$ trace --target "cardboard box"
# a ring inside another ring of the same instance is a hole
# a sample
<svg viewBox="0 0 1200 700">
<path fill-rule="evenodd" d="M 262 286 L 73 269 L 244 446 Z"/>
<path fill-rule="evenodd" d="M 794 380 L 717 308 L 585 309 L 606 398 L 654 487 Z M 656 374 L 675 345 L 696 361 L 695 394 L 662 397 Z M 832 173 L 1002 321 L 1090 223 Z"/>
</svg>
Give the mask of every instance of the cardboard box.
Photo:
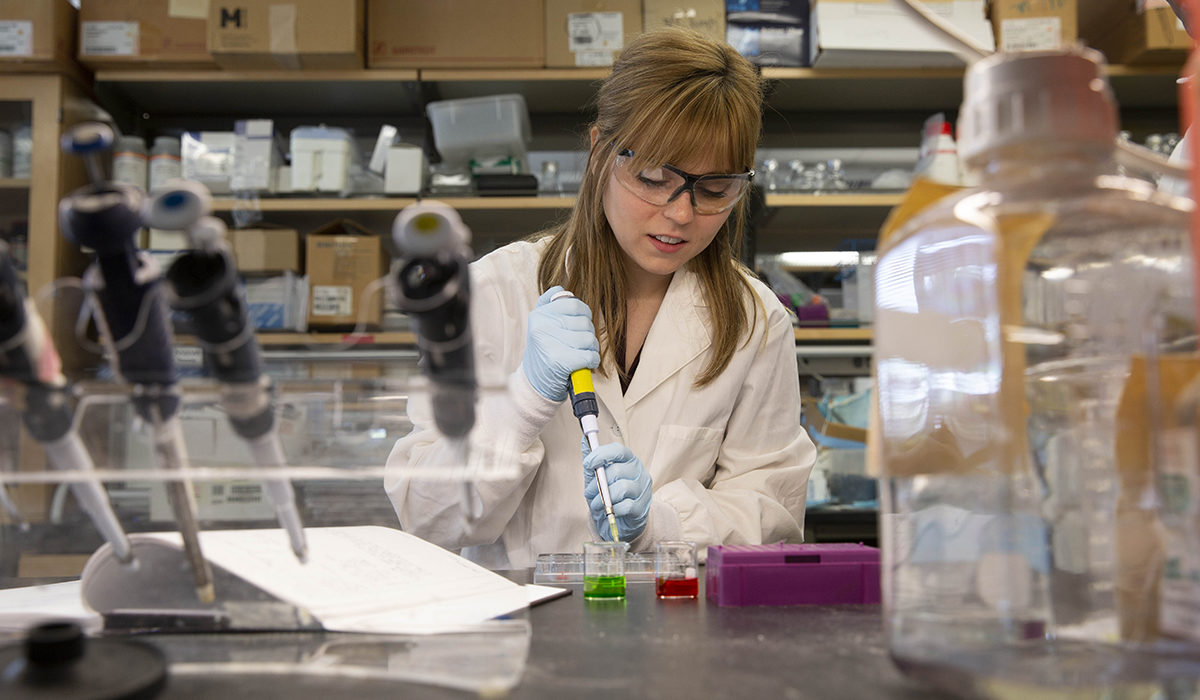
<svg viewBox="0 0 1200 700">
<path fill-rule="evenodd" d="M 208 48 L 216 62 L 224 68 L 238 70 L 268 69 L 359 69 L 363 67 L 364 15 L 364 0 L 295 0 L 285 3 L 274 0 L 212 0 L 209 7 Z"/>
<path fill-rule="evenodd" d="M 769 66 L 802 67 L 810 65 L 810 28 L 811 14 L 809 0 L 726 0 L 726 41 L 756 65 Z"/>
<path fill-rule="evenodd" d="M 611 66 L 615 57 L 630 39 L 642 32 L 642 0 L 545 0 L 545 51 L 547 67 L 600 67 Z"/>
<path fill-rule="evenodd" d="M 211 69 L 217 67 L 207 49 L 207 21 L 203 2 L 172 0 L 82 0 L 79 15 L 79 60 L 90 68 L 118 68 Z"/>
<path fill-rule="evenodd" d="M 0 72 L 70 72 L 78 69 L 75 59 L 78 27 L 78 11 L 66 0 L 0 0 Z"/>
<path fill-rule="evenodd" d="M 248 228 L 229 231 L 231 246 L 238 270 L 245 273 L 270 273 L 289 272 L 301 273 L 303 269 L 302 265 L 299 233 L 293 228 Z"/>
<path fill-rule="evenodd" d="M 368 6 L 367 39 L 369 68 L 481 67 L 542 67 L 545 61 L 544 0 L 508 0 L 499 12 L 495 0 L 371 0 Z"/>
<path fill-rule="evenodd" d="M 993 29 L 997 50 L 1003 52 L 1039 50 L 1051 50 L 1074 44 L 1078 37 L 1078 14 L 1077 0 L 989 0 L 987 10 Z"/>
<path fill-rule="evenodd" d="M 366 297 L 367 287 L 384 275 L 387 261 L 381 238 L 352 221 L 341 220 L 327 224 L 306 236 L 306 272 L 309 278 L 310 290 L 308 310 L 308 324 L 310 328 L 352 328 L 363 322 L 368 329 L 378 329 L 382 317 L 383 291 L 379 288 Z"/>
<path fill-rule="evenodd" d="M 643 0 L 643 31 L 648 32 L 664 27 L 677 26 L 693 30 L 716 41 L 724 41 L 726 30 L 726 14 L 725 0 L 694 0 L 682 2 L 678 0 Z"/>
<path fill-rule="evenodd" d="M 935 31 L 903 13 L 892 5 L 891 0 L 814 0 L 811 18 L 810 52 L 813 66 L 823 68 L 891 67 L 961 67 L 964 61 L 947 48 Z M 985 15 L 984 0 L 930 0 L 925 4 L 990 52 L 994 46 L 992 27 Z"/>
<path fill-rule="evenodd" d="M 1137 5 L 1131 0 L 1093 0 L 1095 4 L 1088 4 L 1086 12 L 1080 12 L 1080 33 L 1087 44 L 1103 52 L 1111 64 L 1163 64 L 1182 65 L 1192 47 L 1192 40 L 1175 14 L 1162 0 L 1140 0 Z"/>
</svg>

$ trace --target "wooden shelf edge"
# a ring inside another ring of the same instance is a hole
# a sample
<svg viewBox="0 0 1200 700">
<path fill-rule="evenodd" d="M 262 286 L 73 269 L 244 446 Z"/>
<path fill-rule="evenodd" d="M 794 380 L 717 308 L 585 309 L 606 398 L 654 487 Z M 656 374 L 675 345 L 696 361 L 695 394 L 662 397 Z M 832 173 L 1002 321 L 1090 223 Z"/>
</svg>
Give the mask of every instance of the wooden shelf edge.
<svg viewBox="0 0 1200 700">
<path fill-rule="evenodd" d="M 181 82 L 204 83 L 223 82 L 227 83 L 248 82 L 313 82 L 328 81 L 351 82 L 417 82 L 419 73 L 417 69 L 363 70 L 314 70 L 278 71 L 270 70 L 248 71 L 198 70 L 173 71 L 169 70 L 103 70 L 95 72 L 94 79 L 98 83 Z"/>
<path fill-rule="evenodd" d="M 487 81 L 596 81 L 605 79 L 612 71 L 608 68 L 511 68 L 503 69 L 429 68 L 419 70 L 419 80 L 426 82 Z"/>
<path fill-rule="evenodd" d="M 0 178 L 0 189 L 7 190 L 22 190 L 30 188 L 30 179 L 26 178 Z"/>
<path fill-rule="evenodd" d="M 859 341 L 870 342 L 873 338 L 873 329 L 869 328 L 794 328 L 796 342 L 831 341 Z"/>
</svg>

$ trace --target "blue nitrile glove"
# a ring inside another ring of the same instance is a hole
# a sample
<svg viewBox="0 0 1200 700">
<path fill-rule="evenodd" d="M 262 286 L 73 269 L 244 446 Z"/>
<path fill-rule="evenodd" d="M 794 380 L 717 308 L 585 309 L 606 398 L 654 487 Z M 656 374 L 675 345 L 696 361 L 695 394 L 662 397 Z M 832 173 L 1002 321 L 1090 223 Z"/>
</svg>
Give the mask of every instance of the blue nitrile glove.
<svg viewBox="0 0 1200 700">
<path fill-rule="evenodd" d="M 588 451 L 585 444 L 583 464 L 585 475 L 585 488 L 584 492 L 596 530 L 602 539 L 609 540 L 611 535 L 595 472 L 597 465 L 605 468 L 619 535 L 622 541 L 630 542 L 643 532 L 648 521 L 652 496 L 652 479 L 640 460 L 623 444 L 616 442 L 602 445 L 593 451 Z"/>
<path fill-rule="evenodd" d="M 570 373 L 580 369 L 598 367 L 600 362 L 599 347 L 592 322 L 591 309 L 584 303 L 575 297 L 565 297 L 550 301 L 555 294 L 564 290 L 556 285 L 540 296 L 536 308 L 529 314 L 526 345 L 521 366 L 531 385 L 543 396 L 553 401 L 562 401 L 567 398 Z"/>
</svg>

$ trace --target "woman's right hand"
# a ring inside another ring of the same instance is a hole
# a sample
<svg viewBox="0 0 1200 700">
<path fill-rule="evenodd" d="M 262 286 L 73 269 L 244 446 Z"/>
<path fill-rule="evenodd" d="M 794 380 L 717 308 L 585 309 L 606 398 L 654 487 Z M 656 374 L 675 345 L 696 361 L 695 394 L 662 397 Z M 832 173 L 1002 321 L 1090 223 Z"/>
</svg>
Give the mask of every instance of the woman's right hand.
<svg viewBox="0 0 1200 700">
<path fill-rule="evenodd" d="M 600 363 L 599 346 L 594 330 L 590 308 L 580 300 L 572 296 L 564 296 L 551 301 L 555 294 L 565 291 L 556 285 L 540 296 L 536 307 L 529 315 L 526 343 L 522 363 L 523 370 L 531 385 L 543 396 L 553 401 L 561 401 L 567 398 L 570 373 L 583 368 L 595 369 Z"/>
</svg>

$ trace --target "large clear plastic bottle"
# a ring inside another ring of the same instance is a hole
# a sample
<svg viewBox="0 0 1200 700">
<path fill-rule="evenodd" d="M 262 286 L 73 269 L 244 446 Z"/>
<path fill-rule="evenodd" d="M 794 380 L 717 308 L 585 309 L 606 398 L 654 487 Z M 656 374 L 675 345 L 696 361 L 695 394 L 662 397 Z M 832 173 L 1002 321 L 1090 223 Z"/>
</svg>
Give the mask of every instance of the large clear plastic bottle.
<svg viewBox="0 0 1200 700">
<path fill-rule="evenodd" d="M 1061 52 L 1003 53 L 980 60 L 968 70 L 959 122 L 959 156 L 982 185 L 938 202 L 882 242 L 875 272 L 875 354 L 880 409 L 874 433 L 880 470 L 884 601 L 890 651 L 905 672 L 975 695 L 1003 694 L 1005 685 L 1104 687 L 1191 676 L 1200 670 L 1200 657 L 1161 655 L 1154 645 L 1122 639 L 1117 512 L 1139 494 L 1122 493 L 1116 463 L 1116 411 L 1134 356 L 1160 352 L 1194 336 L 1187 202 L 1156 191 L 1148 182 L 1118 176 L 1112 160 L 1118 113 L 1097 52 L 1080 48 Z"/>
</svg>

